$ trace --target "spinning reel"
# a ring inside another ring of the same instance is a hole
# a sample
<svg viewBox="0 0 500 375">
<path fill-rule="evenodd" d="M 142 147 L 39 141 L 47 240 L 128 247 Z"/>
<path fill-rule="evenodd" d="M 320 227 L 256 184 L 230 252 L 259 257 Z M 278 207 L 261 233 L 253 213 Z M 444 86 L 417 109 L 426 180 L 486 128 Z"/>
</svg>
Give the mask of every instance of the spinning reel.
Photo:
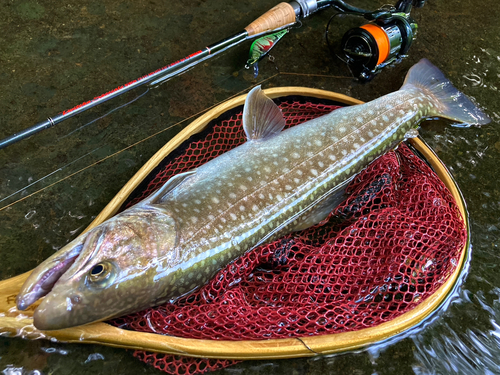
<svg viewBox="0 0 500 375">
<path fill-rule="evenodd" d="M 331 18 L 327 26 L 326 33 L 327 42 L 331 50 L 333 50 L 328 34 L 331 22 L 339 15 L 346 14 L 361 17 L 370 22 L 351 29 L 345 33 L 341 40 L 340 47 L 333 51 L 341 60 L 347 63 L 353 75 L 363 82 L 369 81 L 385 67 L 398 62 L 406 56 L 411 45 L 417 34 L 417 23 L 409 16 L 413 7 L 420 8 L 425 4 L 425 0 L 400 0 L 393 6 L 385 6 L 375 11 L 367 11 L 344 4 L 331 4 L 340 12 Z"/>
</svg>

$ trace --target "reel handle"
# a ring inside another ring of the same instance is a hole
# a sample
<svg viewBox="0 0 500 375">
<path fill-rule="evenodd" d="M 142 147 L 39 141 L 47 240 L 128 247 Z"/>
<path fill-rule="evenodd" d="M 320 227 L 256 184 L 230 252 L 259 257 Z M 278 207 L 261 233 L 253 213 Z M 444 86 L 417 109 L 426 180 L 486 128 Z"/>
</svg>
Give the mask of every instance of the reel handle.
<svg viewBox="0 0 500 375">
<path fill-rule="evenodd" d="M 294 24 L 296 21 L 296 15 L 294 7 L 290 3 L 283 2 L 275 6 L 248 25 L 245 29 L 249 36 L 253 36 L 271 31 L 280 28 Z"/>
</svg>

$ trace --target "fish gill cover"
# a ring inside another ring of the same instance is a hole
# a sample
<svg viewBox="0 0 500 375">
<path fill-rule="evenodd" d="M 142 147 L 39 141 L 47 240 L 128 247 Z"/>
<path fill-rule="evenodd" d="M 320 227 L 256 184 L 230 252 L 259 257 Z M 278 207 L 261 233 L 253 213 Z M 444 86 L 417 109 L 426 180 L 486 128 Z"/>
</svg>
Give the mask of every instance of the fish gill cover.
<svg viewBox="0 0 500 375">
<path fill-rule="evenodd" d="M 109 323 L 125 329 L 197 339 L 232 340 L 256 340 L 340 333 L 372 327 L 391 320 L 409 311 L 434 293 L 455 269 L 467 238 L 466 228 L 452 195 L 428 165 L 403 144 L 396 151 L 385 154 L 358 175 L 348 188 L 349 198 L 333 211 L 322 223 L 252 250 L 223 269 L 204 287 L 172 304 L 167 304 L 114 320 Z M 205 131 L 188 140 L 174 153 L 168 156 L 136 190 L 123 207 L 136 203 L 164 184 L 171 176 L 194 168 L 244 142 L 240 107 L 211 122 Z M 199 374 L 229 366 L 238 361 L 194 358 L 136 351 L 136 357 L 170 374 Z M 338 109 L 336 103 L 308 98 L 288 97 L 279 102 L 289 127 Z"/>
</svg>

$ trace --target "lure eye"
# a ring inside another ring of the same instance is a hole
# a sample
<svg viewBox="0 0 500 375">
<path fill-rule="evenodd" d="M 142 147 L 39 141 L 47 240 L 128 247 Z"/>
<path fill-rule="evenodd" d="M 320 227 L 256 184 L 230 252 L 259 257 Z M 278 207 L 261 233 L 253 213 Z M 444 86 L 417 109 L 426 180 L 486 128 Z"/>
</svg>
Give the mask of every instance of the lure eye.
<svg viewBox="0 0 500 375">
<path fill-rule="evenodd" d="M 108 283 L 108 281 L 112 281 L 110 277 L 112 273 L 113 268 L 108 262 L 102 262 L 104 263 L 99 263 L 93 266 L 90 270 L 88 274 L 88 281 L 92 284 L 99 286 L 106 286 Z"/>
</svg>

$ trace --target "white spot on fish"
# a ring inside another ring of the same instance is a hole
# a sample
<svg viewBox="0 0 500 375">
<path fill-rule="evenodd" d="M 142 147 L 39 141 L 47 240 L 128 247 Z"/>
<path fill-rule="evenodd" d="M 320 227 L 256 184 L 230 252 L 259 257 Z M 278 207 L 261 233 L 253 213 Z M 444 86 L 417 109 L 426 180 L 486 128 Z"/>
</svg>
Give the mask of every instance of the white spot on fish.
<svg viewBox="0 0 500 375">
<path fill-rule="evenodd" d="M 356 120 L 360 123 L 362 123 L 364 121 L 362 117 L 357 117 Z"/>
<path fill-rule="evenodd" d="M 260 210 L 259 209 L 257 205 L 253 205 L 252 208 L 252 210 L 256 212 L 256 211 Z"/>
<path fill-rule="evenodd" d="M 239 207 L 240 211 L 245 211 L 245 206 L 241 205 Z"/>
<path fill-rule="evenodd" d="M 251 176 L 248 176 L 247 179 L 248 181 L 252 181 L 253 180 Z"/>
<path fill-rule="evenodd" d="M 281 199 L 282 201 L 282 196 L 278 194 L 276 197 L 276 199 L 280 201 Z"/>
<path fill-rule="evenodd" d="M 344 127 L 339 127 L 339 131 L 343 133 L 344 132 L 346 131 L 346 128 Z"/>
<path fill-rule="evenodd" d="M 299 153 L 295 152 L 294 152 L 290 155 L 294 158 L 297 159 L 301 157 Z"/>
<path fill-rule="evenodd" d="M 388 122 L 389 120 L 388 116 L 386 115 L 385 115 L 382 117 L 383 121 Z"/>
<path fill-rule="evenodd" d="M 285 188 L 287 190 L 292 190 L 293 189 L 291 185 L 286 185 Z"/>
<path fill-rule="evenodd" d="M 210 220 L 214 220 L 216 218 L 212 215 L 208 215 L 208 219 Z"/>
<path fill-rule="evenodd" d="M 310 158 L 314 156 L 314 153 L 309 151 L 309 152 L 306 153 L 306 156 Z"/>
<path fill-rule="evenodd" d="M 259 197 L 260 199 L 264 199 L 266 197 L 261 193 L 260 192 Z"/>
<path fill-rule="evenodd" d="M 294 178 L 293 181 L 298 184 L 300 181 L 298 178 Z"/>
<path fill-rule="evenodd" d="M 303 174 L 304 173 L 300 170 L 298 170 L 296 171 L 299 176 L 302 176 Z"/>
<path fill-rule="evenodd" d="M 313 175 L 317 176 L 318 175 L 318 171 L 316 169 L 312 169 L 311 172 Z"/>
<path fill-rule="evenodd" d="M 265 172 L 270 173 L 271 171 L 270 167 L 266 166 L 265 165 L 264 170 Z"/>
<path fill-rule="evenodd" d="M 237 218 L 237 217 L 234 213 L 230 213 L 230 215 L 231 219 L 236 220 Z"/>
<path fill-rule="evenodd" d="M 322 146 L 322 142 L 319 140 L 315 140 L 315 144 L 318 146 Z"/>
<path fill-rule="evenodd" d="M 347 155 L 347 151 L 345 149 L 341 151 L 341 152 L 343 156 Z"/>
<path fill-rule="evenodd" d="M 212 201 L 217 204 L 220 202 L 218 198 L 216 197 L 212 197 Z"/>
<path fill-rule="evenodd" d="M 201 201 L 198 199 L 197 198 L 194 202 L 197 204 L 201 204 Z"/>
<path fill-rule="evenodd" d="M 248 190 L 246 189 L 248 188 L 244 185 L 240 185 L 239 188 L 244 191 Z"/>
<path fill-rule="evenodd" d="M 319 161 L 318 164 L 320 168 L 323 168 L 324 167 L 324 163 L 321 161 Z"/>
<path fill-rule="evenodd" d="M 330 160 L 335 161 L 336 160 L 336 156 L 332 154 L 331 153 L 328 157 Z"/>
<path fill-rule="evenodd" d="M 236 197 L 237 197 L 235 193 L 230 193 L 229 196 L 231 199 L 236 199 Z"/>
</svg>

